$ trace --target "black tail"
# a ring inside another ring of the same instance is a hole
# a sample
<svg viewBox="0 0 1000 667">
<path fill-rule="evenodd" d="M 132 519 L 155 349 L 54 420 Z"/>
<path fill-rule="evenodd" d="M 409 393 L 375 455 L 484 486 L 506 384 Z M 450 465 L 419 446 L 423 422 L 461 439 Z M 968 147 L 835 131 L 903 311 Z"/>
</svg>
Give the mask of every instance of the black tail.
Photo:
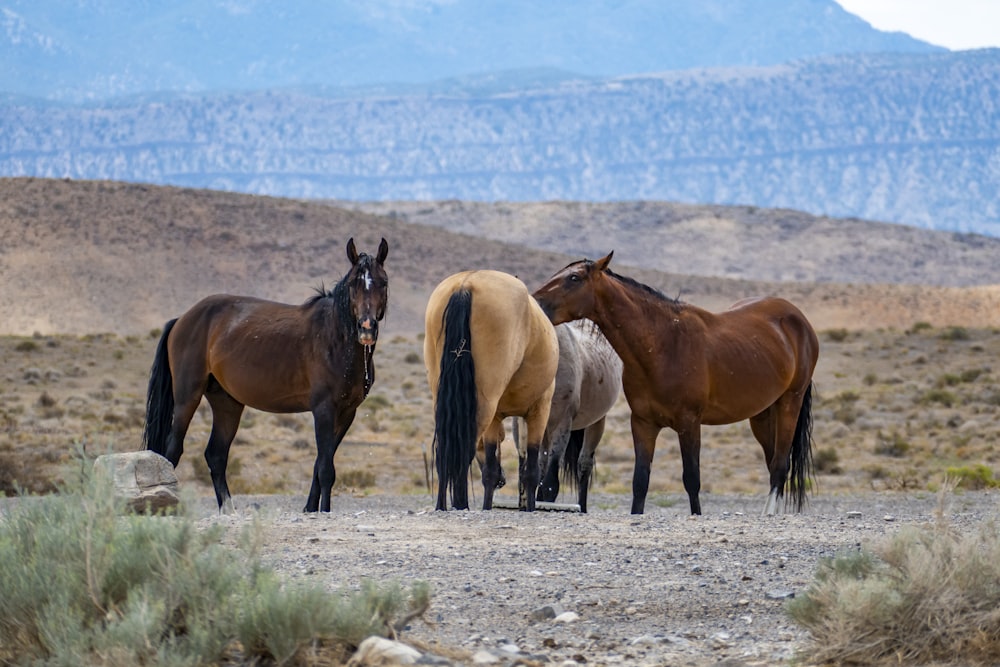
<svg viewBox="0 0 1000 667">
<path fill-rule="evenodd" d="M 562 456 L 562 481 L 571 491 L 577 491 L 580 472 L 579 458 L 582 451 L 585 432 L 585 429 L 578 429 L 571 432 Z"/>
<path fill-rule="evenodd" d="M 168 336 L 177 320 L 167 321 L 157 347 L 150 375 L 147 393 L 146 410 L 146 419 L 143 434 L 143 448 L 164 456 L 166 455 L 167 443 L 171 428 L 174 409 L 172 378 L 169 366 L 167 343 Z"/>
<path fill-rule="evenodd" d="M 468 468 L 475 455 L 478 405 L 474 362 L 471 349 L 471 330 L 470 323 L 472 295 L 468 290 L 460 290 L 452 294 L 444 313 L 444 342 L 436 400 L 435 423 L 436 457 L 440 488 L 437 509 L 444 509 L 446 488 L 451 488 L 452 504 L 456 509 L 468 509 Z"/>
<path fill-rule="evenodd" d="M 801 511 L 807 499 L 807 493 L 810 483 L 814 478 L 814 467 L 812 451 L 812 395 L 813 386 L 811 382 L 806 390 L 798 418 L 790 455 L 790 470 L 788 483 L 789 499 L 797 511 Z"/>
</svg>

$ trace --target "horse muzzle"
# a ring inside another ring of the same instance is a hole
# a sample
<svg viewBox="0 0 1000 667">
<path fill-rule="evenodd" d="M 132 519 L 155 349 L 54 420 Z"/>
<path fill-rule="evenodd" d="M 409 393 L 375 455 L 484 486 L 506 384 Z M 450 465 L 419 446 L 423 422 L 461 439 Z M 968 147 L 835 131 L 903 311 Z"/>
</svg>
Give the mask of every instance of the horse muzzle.
<svg viewBox="0 0 1000 667">
<path fill-rule="evenodd" d="M 358 343 L 365 346 L 370 346 L 375 344 L 378 336 L 378 323 L 376 319 L 370 317 L 359 320 L 358 327 Z"/>
</svg>

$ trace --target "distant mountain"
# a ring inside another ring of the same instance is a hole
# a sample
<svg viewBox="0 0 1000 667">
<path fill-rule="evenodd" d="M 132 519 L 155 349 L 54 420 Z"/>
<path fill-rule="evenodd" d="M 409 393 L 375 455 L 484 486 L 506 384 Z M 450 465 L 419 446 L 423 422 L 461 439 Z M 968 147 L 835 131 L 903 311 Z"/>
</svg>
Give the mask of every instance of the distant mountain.
<svg viewBox="0 0 1000 667">
<path fill-rule="evenodd" d="M 148 97 L 85 105 L 15 99 L 0 104 L 0 174 L 151 182 L 296 197 L 356 200 L 660 200 L 789 208 L 825 215 L 905 223 L 921 227 L 1000 235 L 1000 49 L 950 53 L 843 56 L 769 67 L 708 69 L 608 79 L 559 79 L 536 72 L 535 85 L 517 88 L 501 77 L 459 80 L 432 90 L 392 95 L 271 92 Z"/>
<path fill-rule="evenodd" d="M 878 31 L 831 0 L 479 0 L 327 0 L 320 2 L 249 0 L 174 0 L 167 2 L 104 0 L 0 0 L 0 92 L 76 102 L 160 91 L 189 92 L 255 90 L 292 87 L 415 84 L 502 71 L 557 70 L 579 76 L 607 77 L 699 67 L 769 65 L 826 55 L 883 52 L 926 52 L 941 50 L 903 34 Z"/>
</svg>

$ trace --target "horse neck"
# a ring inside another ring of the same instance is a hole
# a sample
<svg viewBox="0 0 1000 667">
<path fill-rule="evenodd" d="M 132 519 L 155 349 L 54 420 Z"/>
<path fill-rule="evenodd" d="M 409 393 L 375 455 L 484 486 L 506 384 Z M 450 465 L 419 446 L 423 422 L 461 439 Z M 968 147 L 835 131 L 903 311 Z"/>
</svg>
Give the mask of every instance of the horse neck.
<svg viewBox="0 0 1000 667">
<path fill-rule="evenodd" d="M 598 325 L 605 337 L 626 365 L 630 359 L 635 363 L 644 364 L 649 349 L 661 349 L 673 327 L 660 327 L 659 323 L 669 319 L 678 322 L 691 316 L 686 306 L 658 297 L 639 288 L 608 277 L 601 284 L 595 296 L 595 310 L 591 319 Z"/>
</svg>

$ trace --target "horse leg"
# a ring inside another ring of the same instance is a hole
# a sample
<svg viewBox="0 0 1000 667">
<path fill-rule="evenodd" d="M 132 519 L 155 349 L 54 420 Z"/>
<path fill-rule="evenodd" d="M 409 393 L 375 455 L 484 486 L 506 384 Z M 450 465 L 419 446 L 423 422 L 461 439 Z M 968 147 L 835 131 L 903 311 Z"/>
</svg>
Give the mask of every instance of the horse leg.
<svg viewBox="0 0 1000 667">
<path fill-rule="evenodd" d="M 477 443 L 476 456 L 476 460 L 480 468 L 481 476 L 483 477 L 486 458 L 484 441 L 481 437 Z M 501 488 L 505 486 L 506 482 L 505 473 L 500 462 L 501 458 L 499 448 L 497 448 L 496 455 L 498 466 L 499 476 L 495 484 L 495 488 Z M 515 434 L 516 432 L 516 420 L 515 422 Z"/>
<path fill-rule="evenodd" d="M 334 464 L 334 454 L 355 417 L 356 408 L 337 414 L 332 405 L 324 403 L 313 410 L 317 450 L 312 482 L 308 499 L 303 511 L 308 512 L 330 512 L 331 492 L 336 476 Z"/>
<path fill-rule="evenodd" d="M 203 393 L 203 386 L 198 386 L 197 388 L 183 392 L 183 397 L 180 396 L 180 392 L 175 391 L 175 402 L 170 432 L 168 436 L 164 455 L 176 468 L 183 453 L 183 445 L 190 422 L 200 404 Z"/>
<path fill-rule="evenodd" d="M 547 429 L 543 441 L 540 469 L 541 473 L 541 480 L 538 487 L 537 501 L 553 502 L 557 499 L 560 488 L 560 465 L 570 437 L 569 425 L 565 424 L 565 428 L 561 425 L 557 428 L 555 437 L 551 438 L 551 432 Z"/>
<path fill-rule="evenodd" d="M 695 424 L 677 431 L 682 460 L 682 478 L 684 487 L 689 497 L 691 515 L 701 515 L 701 511 L 699 495 L 700 491 L 700 424 Z"/>
<path fill-rule="evenodd" d="M 790 466 L 790 454 L 795 434 L 797 420 L 802 401 L 792 394 L 785 394 L 766 410 L 750 419 L 751 430 L 762 447 L 769 473 L 770 488 L 767 501 L 763 511 L 764 515 L 774 515 L 781 511 L 779 500 L 783 499 Z"/>
<path fill-rule="evenodd" d="M 499 446 L 497 441 L 491 437 L 488 436 L 484 438 L 484 462 L 482 466 L 482 482 L 484 489 L 483 506 L 483 510 L 492 510 L 494 492 L 498 487 L 502 472 L 498 452 Z"/>
<path fill-rule="evenodd" d="M 523 454 L 523 462 L 519 469 L 519 484 L 523 489 L 523 493 L 519 494 L 519 509 L 530 512 L 535 511 L 536 496 L 540 478 L 539 453 L 544 441 L 546 427 L 549 415 L 549 404 L 552 397 L 546 397 L 546 399 L 537 404 L 525 417 L 527 436 L 526 448 Z"/>
<path fill-rule="evenodd" d="M 587 513 L 588 492 L 595 460 L 595 451 L 603 436 L 607 419 L 603 417 L 585 429 L 583 435 L 583 444 L 578 461 L 579 470 L 578 479 L 578 503 L 582 513 Z"/>
<path fill-rule="evenodd" d="M 226 478 L 227 463 L 231 444 L 238 429 L 244 405 L 235 400 L 216 383 L 205 395 L 213 411 L 213 425 L 204 456 L 208 465 L 220 512 L 229 514 L 235 512 Z"/>
<path fill-rule="evenodd" d="M 641 419 L 633 411 L 631 419 L 631 427 L 635 457 L 632 488 L 633 492 L 632 514 L 642 514 L 648 489 L 652 461 L 657 437 L 661 428 L 654 424 Z"/>
</svg>

